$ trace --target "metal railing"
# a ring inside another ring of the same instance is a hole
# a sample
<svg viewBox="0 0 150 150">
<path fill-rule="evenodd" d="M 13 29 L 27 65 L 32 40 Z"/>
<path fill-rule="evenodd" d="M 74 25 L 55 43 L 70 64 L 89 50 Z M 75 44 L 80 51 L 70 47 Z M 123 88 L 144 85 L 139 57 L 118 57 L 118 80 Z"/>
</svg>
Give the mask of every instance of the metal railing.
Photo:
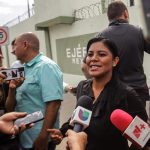
<svg viewBox="0 0 150 150">
<path fill-rule="evenodd" d="M 79 19 L 83 19 L 90 18 L 96 16 L 97 16 L 106 12 L 105 9 L 105 7 L 102 7 L 103 3 L 102 2 L 98 2 L 100 3 L 97 3 L 87 6 L 81 8 L 77 10 L 75 10 L 75 18 Z"/>
<path fill-rule="evenodd" d="M 108 6 L 112 1 L 115 1 L 113 0 L 101 0 L 100 2 L 93 4 L 92 4 L 88 6 L 83 7 L 77 10 L 76 9 L 74 13 L 76 20 L 77 20 L 89 18 L 96 16 L 98 16 L 102 14 L 106 13 Z M 134 0 L 126 0 L 126 5 L 129 7 L 134 5 Z"/>
<path fill-rule="evenodd" d="M 115 0 L 100 0 L 100 2 L 86 6 L 74 11 L 73 17 L 74 15 L 76 19 L 76 21 L 79 20 L 89 18 L 103 14 L 107 11 L 107 8 L 109 4 L 110 3 Z M 29 18 L 35 14 L 34 9 L 34 7 L 33 7 L 29 10 L 31 11 L 28 11 L 23 14 L 12 20 L 11 20 L 5 24 L 3 25 L 6 26 L 10 27 L 12 26 L 19 23 L 24 20 L 25 20 Z M 134 0 L 126 0 L 126 5 L 129 6 L 133 6 L 134 4 Z"/>
</svg>

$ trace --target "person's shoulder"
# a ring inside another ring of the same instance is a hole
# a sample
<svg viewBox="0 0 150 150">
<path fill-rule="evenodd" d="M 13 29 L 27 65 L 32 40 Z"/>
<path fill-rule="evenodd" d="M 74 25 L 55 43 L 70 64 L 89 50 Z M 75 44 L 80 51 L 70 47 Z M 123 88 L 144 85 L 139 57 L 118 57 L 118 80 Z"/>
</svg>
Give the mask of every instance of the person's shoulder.
<svg viewBox="0 0 150 150">
<path fill-rule="evenodd" d="M 43 63 L 47 63 L 54 62 L 53 60 L 48 57 L 44 55 L 41 55 L 40 59 Z"/>
<path fill-rule="evenodd" d="M 48 57 L 43 55 L 42 55 L 40 59 L 41 59 L 42 66 L 43 65 L 47 65 L 54 66 L 58 66 L 56 62 Z"/>
<path fill-rule="evenodd" d="M 91 83 L 92 79 L 84 79 L 86 80 L 82 80 L 78 83 L 81 84 L 87 84 Z"/>
<path fill-rule="evenodd" d="M 128 24 L 127 27 L 128 28 L 131 30 L 138 32 L 141 32 L 142 30 L 142 28 L 140 26 L 131 24 Z"/>
<path fill-rule="evenodd" d="M 41 56 L 39 66 L 41 71 L 42 71 L 46 70 L 50 72 L 53 71 L 53 73 L 57 73 L 56 72 L 60 75 L 62 75 L 62 71 L 60 67 L 56 62 L 49 58 L 45 56 Z"/>
<path fill-rule="evenodd" d="M 88 79 L 80 81 L 77 87 L 79 88 L 80 87 L 84 87 L 85 88 L 91 84 L 92 80 L 93 79 Z"/>
<path fill-rule="evenodd" d="M 77 87 L 76 97 L 77 99 L 81 96 L 86 94 L 84 93 L 88 93 L 86 92 L 88 91 L 92 81 L 92 79 L 86 79 L 88 80 L 84 80 L 80 81 Z"/>
<path fill-rule="evenodd" d="M 103 36 L 107 33 L 109 32 L 110 28 L 110 26 L 109 26 L 105 28 L 101 31 L 97 33 L 96 33 L 94 37 L 98 38 L 99 37 Z"/>
</svg>

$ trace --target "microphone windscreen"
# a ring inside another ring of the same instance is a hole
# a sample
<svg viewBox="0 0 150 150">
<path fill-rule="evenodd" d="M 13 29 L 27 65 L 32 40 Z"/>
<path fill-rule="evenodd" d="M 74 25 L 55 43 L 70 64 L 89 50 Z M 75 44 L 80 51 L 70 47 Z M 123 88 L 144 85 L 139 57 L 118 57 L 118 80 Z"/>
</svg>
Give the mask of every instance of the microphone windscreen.
<svg viewBox="0 0 150 150">
<path fill-rule="evenodd" d="M 120 109 L 117 109 L 113 111 L 110 117 L 110 119 L 113 125 L 121 131 L 124 132 L 131 122 L 132 122 L 133 118 L 133 117 L 126 112 Z"/>
<path fill-rule="evenodd" d="M 77 102 L 77 106 L 80 106 L 89 110 L 92 110 L 93 100 L 88 96 L 84 95 L 80 97 Z"/>
</svg>

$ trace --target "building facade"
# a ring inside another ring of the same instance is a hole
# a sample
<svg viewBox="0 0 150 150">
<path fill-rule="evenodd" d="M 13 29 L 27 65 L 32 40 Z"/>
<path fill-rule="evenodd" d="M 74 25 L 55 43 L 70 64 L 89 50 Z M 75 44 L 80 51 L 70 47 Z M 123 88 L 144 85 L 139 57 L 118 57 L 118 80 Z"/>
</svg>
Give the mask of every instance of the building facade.
<svg viewBox="0 0 150 150">
<path fill-rule="evenodd" d="M 10 43 L 14 38 L 20 34 L 24 32 L 32 32 L 36 33 L 40 40 L 40 50 L 46 55 L 54 60 L 61 68 L 64 74 L 64 80 L 69 83 L 73 85 L 77 85 L 80 80 L 84 79 L 80 67 L 82 60 L 85 55 L 86 51 L 86 44 L 88 40 L 92 37 L 98 32 L 105 28 L 108 24 L 106 13 L 107 7 L 109 3 L 114 0 L 85 0 L 87 1 L 79 0 L 74 1 L 72 0 L 35 0 L 34 8 L 34 12 L 30 18 L 24 20 L 18 23 L 14 24 L 10 22 L 5 25 L 9 27 Z M 140 6 L 139 1 L 129 0 L 123 0 L 128 7 L 130 15 L 130 23 L 136 25 L 137 25 L 142 27 L 142 23 L 139 16 L 140 12 Z M 3 54 L 5 58 L 4 62 L 6 66 L 10 66 L 13 61 L 15 60 L 15 56 L 10 53 L 11 49 L 10 45 L 2 46 Z M 144 66 L 145 72 L 147 77 L 148 85 L 150 85 L 150 72 L 148 68 L 149 60 L 149 55 L 145 54 L 144 62 Z"/>
</svg>

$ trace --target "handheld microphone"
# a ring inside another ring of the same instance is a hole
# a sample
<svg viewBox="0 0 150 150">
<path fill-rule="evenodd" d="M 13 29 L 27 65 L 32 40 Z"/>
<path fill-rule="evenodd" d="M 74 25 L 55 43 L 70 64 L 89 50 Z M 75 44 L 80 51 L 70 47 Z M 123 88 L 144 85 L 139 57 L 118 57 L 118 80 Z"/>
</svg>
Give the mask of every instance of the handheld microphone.
<svg viewBox="0 0 150 150">
<path fill-rule="evenodd" d="M 90 121 L 92 113 L 91 109 L 92 111 L 92 108 L 93 100 L 89 97 L 85 95 L 84 95 L 80 97 L 77 104 L 77 108 L 73 111 L 73 113 L 71 117 L 70 124 L 70 125 L 75 127 L 72 129 L 76 132 L 80 132 L 89 126 Z"/>
<path fill-rule="evenodd" d="M 133 117 L 126 112 L 120 109 L 117 109 L 113 111 L 110 117 L 110 119 L 113 125 L 117 128 L 122 132 L 123 132 L 123 136 L 127 138 L 129 140 L 138 148 L 143 148 L 150 138 L 150 130 L 149 125 L 140 118 L 137 115 L 133 120 Z"/>
</svg>

